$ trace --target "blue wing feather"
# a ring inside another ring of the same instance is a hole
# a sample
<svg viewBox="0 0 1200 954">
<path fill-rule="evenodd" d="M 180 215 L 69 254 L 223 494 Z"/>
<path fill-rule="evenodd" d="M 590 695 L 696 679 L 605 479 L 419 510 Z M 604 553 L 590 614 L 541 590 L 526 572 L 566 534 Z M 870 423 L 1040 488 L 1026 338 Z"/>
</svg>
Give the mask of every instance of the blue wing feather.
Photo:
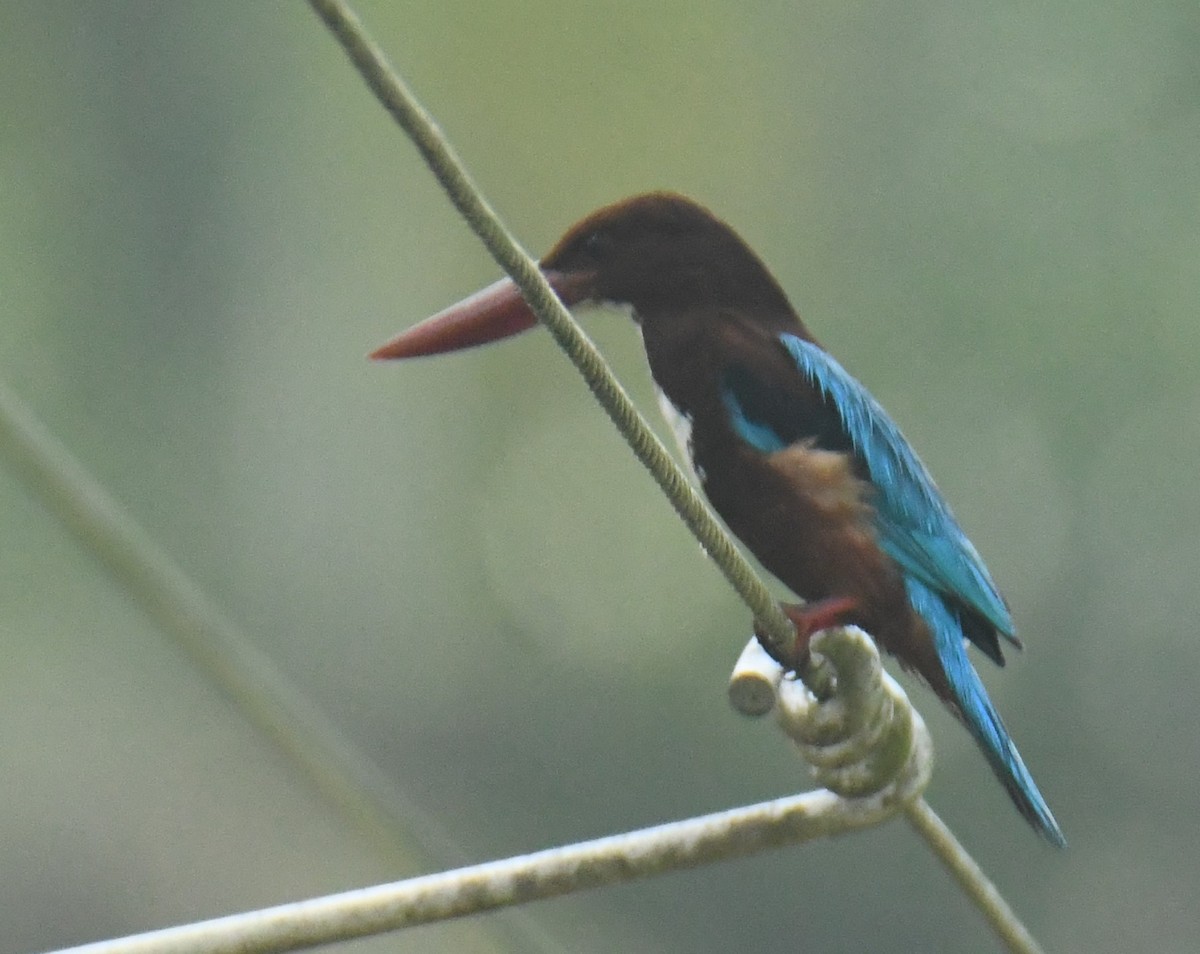
<svg viewBox="0 0 1200 954">
<path fill-rule="evenodd" d="M 983 616 L 1001 635 L 1018 645 L 1011 616 L 979 555 L 957 523 L 932 478 L 898 428 L 875 399 L 834 358 L 813 343 L 785 333 L 779 338 L 799 368 L 826 396 L 839 415 L 852 444 L 864 463 L 879 496 L 874 502 L 881 546 L 907 573 L 936 592 L 952 596 Z"/>
</svg>

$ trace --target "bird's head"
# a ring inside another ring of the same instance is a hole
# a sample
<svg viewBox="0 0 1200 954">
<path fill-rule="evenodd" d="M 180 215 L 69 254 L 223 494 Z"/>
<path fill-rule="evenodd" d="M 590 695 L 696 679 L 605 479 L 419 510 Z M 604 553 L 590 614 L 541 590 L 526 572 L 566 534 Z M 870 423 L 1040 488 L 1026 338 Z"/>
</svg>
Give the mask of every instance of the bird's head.
<svg viewBox="0 0 1200 954">
<path fill-rule="evenodd" d="M 676 193 L 654 192 L 629 198 L 592 213 L 571 227 L 540 262 L 541 271 L 567 307 L 588 302 L 629 306 L 638 320 L 662 320 L 700 308 L 737 308 L 754 311 L 791 311 L 781 290 L 762 262 L 731 228 L 698 203 Z M 371 355 L 378 359 L 413 357 L 455 350 L 513 335 L 536 324 L 535 316 L 510 280 L 504 279 L 398 335 Z"/>
</svg>

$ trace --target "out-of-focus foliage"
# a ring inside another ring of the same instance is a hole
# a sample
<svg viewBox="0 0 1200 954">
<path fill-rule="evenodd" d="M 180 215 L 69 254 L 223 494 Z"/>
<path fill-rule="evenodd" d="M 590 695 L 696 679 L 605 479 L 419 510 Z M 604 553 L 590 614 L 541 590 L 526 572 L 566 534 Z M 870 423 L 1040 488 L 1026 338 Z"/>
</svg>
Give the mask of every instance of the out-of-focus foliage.
<svg viewBox="0 0 1200 954">
<path fill-rule="evenodd" d="M 746 612 L 698 551 L 544 335 L 418 365 L 372 367 L 362 355 L 386 336 L 494 278 L 496 271 L 304 4 L 52 2 L 0 4 L 0 372 L 277 663 L 480 860 L 804 788 L 806 774 L 769 728 L 739 720 L 724 702 L 724 678 L 748 632 Z M 823 342 L 893 411 L 925 458 L 1008 595 L 1029 652 L 984 677 L 1072 843 L 1065 854 L 1046 849 L 1016 816 L 965 733 L 915 686 L 939 747 L 931 797 L 1050 950 L 1193 951 L 1199 945 L 1196 802 L 1200 589 L 1200 266 L 1200 14 L 1193 0 L 1078 3 L 440 3 L 362 3 L 364 20 L 433 109 L 495 203 L 534 251 L 591 207 L 648 187 L 673 187 L 709 203 L 763 254 Z M 44 949 L 400 876 L 179 655 L 13 477 L 0 467 L 0 802 L 0 952 Z M 537 906 L 530 911 L 571 950 L 986 950 L 983 924 L 902 824 L 869 834 Z M 647 408 L 653 403 L 635 334 L 623 321 L 597 314 L 587 323 Z M 381 950 L 473 949 L 480 922 L 376 942 Z"/>
</svg>

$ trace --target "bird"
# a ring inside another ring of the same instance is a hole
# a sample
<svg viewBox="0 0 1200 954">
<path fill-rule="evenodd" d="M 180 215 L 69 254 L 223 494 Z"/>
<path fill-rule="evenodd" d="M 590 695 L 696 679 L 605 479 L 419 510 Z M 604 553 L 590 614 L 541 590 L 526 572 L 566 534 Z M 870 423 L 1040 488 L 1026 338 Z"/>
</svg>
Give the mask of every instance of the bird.
<svg viewBox="0 0 1200 954">
<path fill-rule="evenodd" d="M 538 265 L 565 306 L 610 305 L 630 313 L 639 330 L 662 411 L 671 423 L 705 495 L 727 526 L 766 569 L 806 602 L 784 606 L 797 631 L 796 663 L 812 633 L 832 625 L 859 625 L 905 668 L 919 676 L 966 727 L 1022 816 L 1050 843 L 1065 848 L 1066 839 L 972 665 L 968 643 L 996 665 L 1004 665 L 1003 644 L 1022 649 L 1008 604 L 916 452 L 876 398 L 815 340 L 762 260 L 733 229 L 704 206 L 676 192 L 651 192 L 621 200 L 591 213 L 570 227 Z M 481 344 L 534 327 L 538 321 L 511 280 L 503 279 L 389 340 L 370 355 L 379 361 L 424 356 Z"/>
</svg>

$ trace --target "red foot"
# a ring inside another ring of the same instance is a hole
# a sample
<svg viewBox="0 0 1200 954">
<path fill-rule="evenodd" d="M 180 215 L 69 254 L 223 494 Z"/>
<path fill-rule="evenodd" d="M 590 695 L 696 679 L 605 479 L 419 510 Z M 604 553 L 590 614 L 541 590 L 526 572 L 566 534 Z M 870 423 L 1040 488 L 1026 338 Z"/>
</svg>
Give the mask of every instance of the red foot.
<svg viewBox="0 0 1200 954">
<path fill-rule="evenodd" d="M 849 597 L 830 597 L 818 601 L 801 605 L 781 603 L 781 608 L 795 628 L 795 640 L 789 658 L 780 659 L 766 640 L 756 631 L 760 643 L 776 661 L 789 669 L 794 670 L 801 666 L 808 657 L 809 643 L 813 635 L 822 630 L 848 624 L 859 609 L 857 601 Z"/>
</svg>

